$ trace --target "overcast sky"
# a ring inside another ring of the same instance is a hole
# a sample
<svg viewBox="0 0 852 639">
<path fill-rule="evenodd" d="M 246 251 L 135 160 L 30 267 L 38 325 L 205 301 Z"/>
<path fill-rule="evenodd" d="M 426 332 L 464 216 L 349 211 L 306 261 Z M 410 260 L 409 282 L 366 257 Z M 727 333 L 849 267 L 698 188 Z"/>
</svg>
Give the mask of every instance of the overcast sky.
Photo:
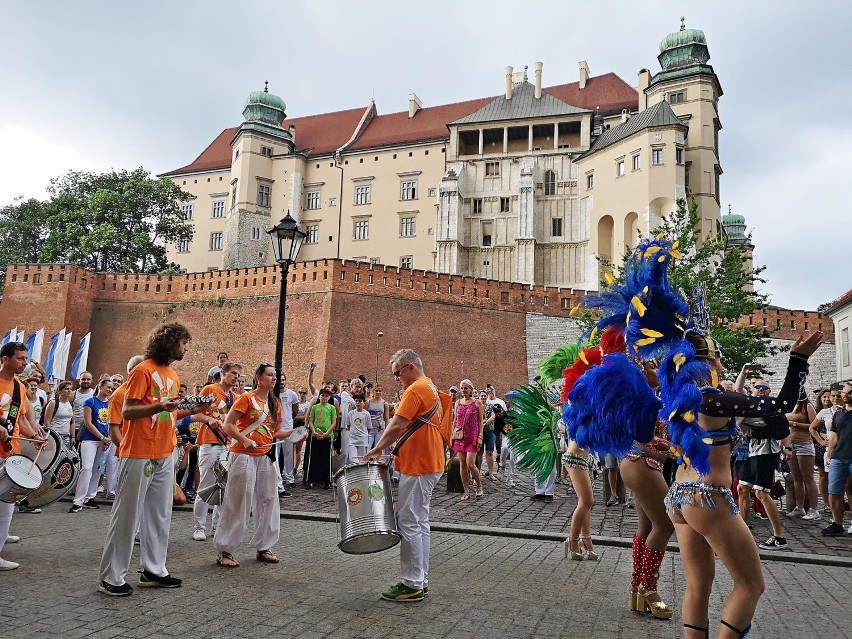
<svg viewBox="0 0 852 639">
<path fill-rule="evenodd" d="M 579 60 L 587 60 L 593 76 L 613 71 L 633 86 L 640 67 L 658 71 L 658 44 L 667 33 L 677 30 L 683 13 L 687 26 L 705 31 L 713 65 L 725 93 L 720 102 L 721 195 L 724 208 L 745 216 L 756 246 L 755 264 L 765 264 L 772 304 L 807 310 L 838 297 L 850 288 L 849 170 L 852 141 L 852 77 L 848 31 L 852 18 L 852 3 L 844 1 L 798 2 L 639 2 L 433 1 L 423 2 L 152 0 L 130 3 L 111 0 L 63 2 L 0 0 L 2 84 L 0 99 L 0 207 L 20 196 L 43 198 L 50 178 L 71 170 L 147 169 L 156 174 L 190 163 L 224 128 L 240 124 L 244 98 L 268 79 L 270 90 L 285 99 L 291 117 L 365 106 L 374 97 L 380 114 L 407 110 L 407 94 L 414 92 L 429 106 L 503 93 L 504 66 L 521 67 L 544 61 L 544 86 L 577 81 Z"/>
</svg>

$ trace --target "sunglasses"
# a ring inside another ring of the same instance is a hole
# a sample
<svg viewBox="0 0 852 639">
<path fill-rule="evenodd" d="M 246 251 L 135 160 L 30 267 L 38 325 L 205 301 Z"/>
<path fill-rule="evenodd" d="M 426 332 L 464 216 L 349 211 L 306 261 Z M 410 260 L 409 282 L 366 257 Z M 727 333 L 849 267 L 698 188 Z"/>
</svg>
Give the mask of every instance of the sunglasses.
<svg viewBox="0 0 852 639">
<path fill-rule="evenodd" d="M 755 388 L 755 390 L 770 390 L 770 387 L 767 385 L 757 385 L 753 388 Z"/>
<path fill-rule="evenodd" d="M 398 369 L 394 371 L 393 370 L 391 371 L 393 376 L 395 377 L 399 377 L 400 376 L 402 371 L 409 366 L 411 365 L 409 364 L 405 364 L 407 365 L 402 366 Z"/>
</svg>

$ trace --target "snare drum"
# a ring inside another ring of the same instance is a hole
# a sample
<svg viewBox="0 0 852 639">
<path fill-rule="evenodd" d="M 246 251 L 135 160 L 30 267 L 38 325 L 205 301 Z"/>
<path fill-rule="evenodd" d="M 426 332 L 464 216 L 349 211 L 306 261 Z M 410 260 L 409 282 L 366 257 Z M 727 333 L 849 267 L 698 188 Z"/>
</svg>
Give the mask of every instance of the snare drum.
<svg viewBox="0 0 852 639">
<path fill-rule="evenodd" d="M 80 462 L 76 451 L 66 446 L 63 442 L 51 465 L 44 469 L 42 479 L 39 485 L 27 498 L 27 506 L 34 508 L 40 508 L 48 505 L 58 500 L 75 487 L 80 471 Z"/>
<path fill-rule="evenodd" d="M 36 459 L 36 463 L 39 468 L 44 471 L 54 464 L 64 444 L 61 436 L 53 430 L 46 430 L 47 437 L 41 451 L 38 450 L 36 442 L 25 440 L 20 440 L 20 449 L 22 455 L 31 459 Z"/>
<path fill-rule="evenodd" d="M 38 466 L 29 458 L 22 455 L 10 455 L 0 467 L 0 501 L 7 503 L 16 503 L 27 497 L 38 487 L 42 480 L 42 473 Z"/>
<path fill-rule="evenodd" d="M 388 549 L 399 543 L 400 538 L 395 515 L 391 478 L 388 464 L 383 462 L 369 461 L 347 465 L 334 474 L 335 491 L 340 523 L 340 541 L 337 546 L 344 552 L 350 554 L 364 554 L 377 552 Z"/>
</svg>

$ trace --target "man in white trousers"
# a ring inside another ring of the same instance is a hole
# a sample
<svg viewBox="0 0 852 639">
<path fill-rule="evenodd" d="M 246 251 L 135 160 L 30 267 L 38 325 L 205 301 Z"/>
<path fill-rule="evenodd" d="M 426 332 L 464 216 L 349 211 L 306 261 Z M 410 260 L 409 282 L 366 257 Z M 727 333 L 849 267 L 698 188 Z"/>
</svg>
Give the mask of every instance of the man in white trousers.
<svg viewBox="0 0 852 639">
<path fill-rule="evenodd" d="M 403 349 L 396 352 L 391 359 L 391 372 L 401 383 L 405 391 L 395 413 L 375 447 L 364 456 L 365 461 L 376 458 L 409 430 L 425 421 L 429 422 L 416 430 L 397 450 L 396 467 L 400 474 L 398 488 L 398 523 L 402 539 L 400 545 L 401 581 L 380 595 L 384 599 L 397 602 L 422 601 L 428 590 L 430 543 L 429 509 L 433 489 L 445 469 L 444 444 L 439 427 L 443 413 L 443 409 L 436 386 L 424 373 L 422 360 L 413 350 Z"/>
<path fill-rule="evenodd" d="M 149 337 L 144 360 L 129 375 L 122 414 L 127 426 L 119 451 L 121 459 L 118 490 L 112 511 L 100 567 L 98 591 L 111 596 L 129 596 L 134 590 L 125 580 L 130 566 L 136 529 L 139 525 L 141 574 L 139 583 L 141 587 L 177 588 L 182 584 L 181 580 L 171 576 L 165 566 L 168 544 L 174 488 L 174 472 L 173 453 L 176 443 L 175 425 L 180 380 L 169 364 L 183 358 L 191 337 L 187 328 L 177 322 L 159 326 Z"/>
</svg>

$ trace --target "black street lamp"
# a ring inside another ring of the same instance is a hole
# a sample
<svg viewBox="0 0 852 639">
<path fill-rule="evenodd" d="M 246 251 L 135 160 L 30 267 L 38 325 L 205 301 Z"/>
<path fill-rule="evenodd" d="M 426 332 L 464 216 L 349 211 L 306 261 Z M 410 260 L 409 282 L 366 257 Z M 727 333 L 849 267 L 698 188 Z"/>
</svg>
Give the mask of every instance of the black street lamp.
<svg viewBox="0 0 852 639">
<path fill-rule="evenodd" d="M 275 359 L 276 380 L 273 392 L 276 398 L 280 393 L 280 383 L 283 361 L 283 348 L 286 306 L 287 284 L 289 268 L 295 262 L 302 244 L 307 234 L 300 229 L 295 219 L 291 217 L 288 209 L 287 215 L 274 227 L 267 231 L 271 238 L 275 261 L 280 265 L 282 273 L 276 336 Z"/>
<path fill-rule="evenodd" d="M 375 384 L 378 385 L 379 365 L 379 341 L 382 336 L 383 338 L 383 332 L 379 331 L 376 336 L 376 357 L 375 380 Z"/>
</svg>

